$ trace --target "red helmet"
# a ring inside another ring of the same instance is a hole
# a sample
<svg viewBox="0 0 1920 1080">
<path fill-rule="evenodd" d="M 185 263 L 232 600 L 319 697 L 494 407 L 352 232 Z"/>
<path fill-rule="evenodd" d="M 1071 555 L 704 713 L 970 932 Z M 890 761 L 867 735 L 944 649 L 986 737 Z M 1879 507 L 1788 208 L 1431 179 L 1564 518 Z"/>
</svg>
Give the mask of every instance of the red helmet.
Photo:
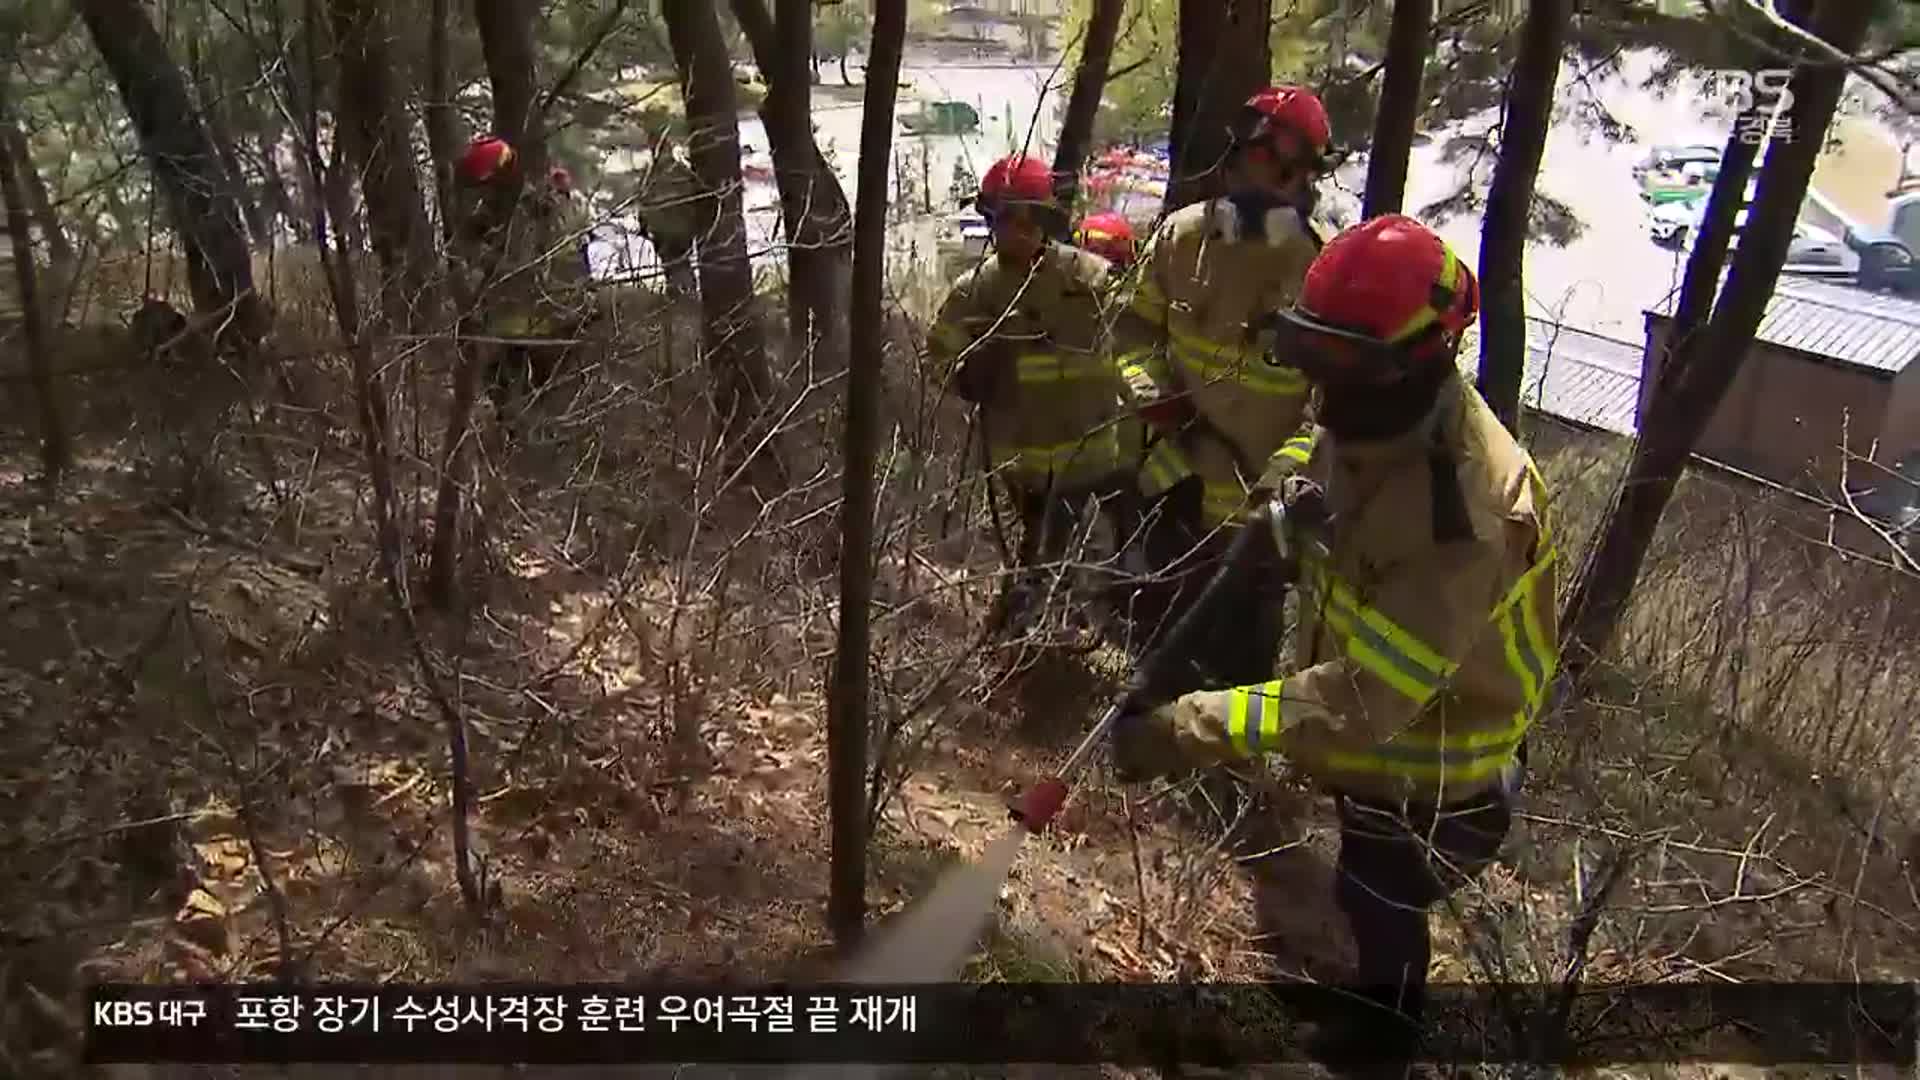
<svg viewBox="0 0 1920 1080">
<path fill-rule="evenodd" d="M 976 201 L 984 211 L 1011 203 L 1040 203 L 1050 205 L 1055 201 L 1052 170 L 1045 161 L 1024 155 L 1014 155 L 996 161 L 989 169 L 983 181 Z"/>
<path fill-rule="evenodd" d="M 1385 364 L 1393 367 L 1442 358 L 1450 363 L 1461 336 L 1478 313 L 1479 293 L 1474 275 L 1433 231 L 1408 216 L 1393 214 L 1376 217 L 1342 232 L 1326 244 L 1309 268 L 1295 308 L 1281 315 L 1282 324 L 1293 332 L 1287 351 L 1298 355 L 1302 370 L 1324 377 Z"/>
<path fill-rule="evenodd" d="M 461 178 L 471 183 L 480 184 L 488 183 L 504 173 L 514 165 L 516 158 L 515 151 L 505 140 L 493 135 L 488 135 L 476 139 L 471 143 L 458 163 L 458 172 Z"/>
<path fill-rule="evenodd" d="M 555 166 L 549 172 L 549 183 L 556 190 L 563 193 L 571 193 L 573 189 L 573 179 L 570 171 L 563 167 Z"/>
<path fill-rule="evenodd" d="M 1117 266 L 1124 267 L 1131 265 L 1135 257 L 1135 238 L 1129 222 L 1120 214 L 1112 212 L 1100 212 L 1085 216 L 1075 231 L 1074 242 L 1079 246 L 1110 261 Z"/>
<path fill-rule="evenodd" d="M 1294 86 L 1270 86 L 1253 95 L 1243 106 L 1241 122 L 1235 133 L 1235 143 L 1251 146 L 1265 143 L 1288 157 L 1303 157 L 1316 164 L 1328 154 L 1331 148 L 1331 129 L 1328 115 L 1320 99 L 1310 89 Z"/>
</svg>

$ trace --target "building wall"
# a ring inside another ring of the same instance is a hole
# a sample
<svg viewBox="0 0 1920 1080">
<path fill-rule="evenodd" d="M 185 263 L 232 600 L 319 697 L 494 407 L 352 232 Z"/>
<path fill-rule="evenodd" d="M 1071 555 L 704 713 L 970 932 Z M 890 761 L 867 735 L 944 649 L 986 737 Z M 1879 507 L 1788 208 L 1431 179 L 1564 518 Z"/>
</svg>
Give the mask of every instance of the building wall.
<svg viewBox="0 0 1920 1080">
<path fill-rule="evenodd" d="M 1894 380 L 1880 437 L 1880 445 L 1877 460 L 1891 464 L 1909 453 L 1920 450 L 1920 364 L 1909 364 L 1905 370 Z"/>
<path fill-rule="evenodd" d="M 1673 528 L 1668 519 L 1696 516 L 1718 523 L 1723 535 L 1740 532 L 1731 523 L 1737 517 L 1746 522 L 1741 528 L 1759 527 L 1752 536 L 1763 549 L 1811 552 L 1823 560 L 1839 552 L 1863 555 L 1883 563 L 1892 558 L 1883 534 L 1827 501 L 1793 495 L 1720 468 L 1712 460 L 1689 462 L 1687 477 L 1663 517 L 1663 529 Z M 1602 526 L 1610 493 L 1627 465 L 1631 443 L 1625 437 L 1564 422 L 1537 413 L 1525 436 L 1527 447 L 1550 484 L 1568 567 L 1579 567 Z M 1721 581 L 1720 561 L 1729 549 L 1719 544 L 1690 541 L 1675 544 L 1689 558 L 1700 558 L 1716 568 L 1704 576 Z M 1909 537 L 1908 550 L 1920 555 L 1920 537 Z"/>
<path fill-rule="evenodd" d="M 1755 342 L 1728 393 L 1702 435 L 1695 452 L 1785 485 L 1809 491 L 1836 492 L 1841 475 L 1843 435 L 1855 454 L 1868 454 L 1881 436 L 1891 397 L 1889 381 L 1854 368 L 1814 360 L 1802 354 Z M 1657 356 L 1670 325 L 1664 320 L 1649 321 L 1648 357 Z M 1648 398 L 1657 374 L 1651 361 L 1644 366 L 1639 418 L 1644 419 Z M 1920 387 L 1912 387 L 1913 419 L 1898 422 L 1920 424 Z"/>
</svg>

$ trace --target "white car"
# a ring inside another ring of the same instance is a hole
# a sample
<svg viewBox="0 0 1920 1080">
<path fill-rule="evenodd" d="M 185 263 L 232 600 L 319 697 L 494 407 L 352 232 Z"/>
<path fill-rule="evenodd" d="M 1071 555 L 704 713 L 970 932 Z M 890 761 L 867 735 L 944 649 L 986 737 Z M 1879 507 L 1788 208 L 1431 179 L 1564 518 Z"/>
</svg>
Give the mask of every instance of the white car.
<svg viewBox="0 0 1920 1080">
<path fill-rule="evenodd" d="M 1701 144 L 1654 146 L 1633 167 L 1633 173 L 1636 179 L 1640 179 L 1651 173 L 1680 169 L 1689 163 L 1719 163 L 1723 151 L 1717 146 Z"/>
<path fill-rule="evenodd" d="M 1649 208 L 1647 223 L 1650 236 L 1657 244 L 1677 248 L 1685 246 L 1690 236 L 1697 234 L 1709 200 L 1710 187 L 1702 190 L 1700 195 L 1687 199 L 1660 203 Z M 1747 208 L 1754 196 L 1756 180 L 1749 180 L 1741 208 L 1736 218 L 1736 232 L 1746 224 Z"/>
<path fill-rule="evenodd" d="M 1703 198 L 1690 203 L 1673 203 L 1654 208 L 1649 214 L 1649 231 L 1656 243 L 1683 250 L 1698 233 L 1708 200 Z M 1844 244 L 1840 238 L 1826 229 L 1801 222 L 1795 225 L 1786 260 L 1788 266 L 1841 266 L 1844 262 Z M 1735 234 L 1729 246 L 1731 250 L 1737 247 L 1739 234 L 1747 222 L 1749 208 L 1742 206 L 1735 219 Z"/>
</svg>

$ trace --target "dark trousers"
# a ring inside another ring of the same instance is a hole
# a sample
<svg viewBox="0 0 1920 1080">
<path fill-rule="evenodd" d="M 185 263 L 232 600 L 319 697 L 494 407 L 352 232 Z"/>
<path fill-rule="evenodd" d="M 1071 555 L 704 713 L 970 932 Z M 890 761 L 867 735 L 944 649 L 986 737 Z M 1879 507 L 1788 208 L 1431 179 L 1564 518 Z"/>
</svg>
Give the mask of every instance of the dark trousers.
<svg viewBox="0 0 1920 1080">
<path fill-rule="evenodd" d="M 1142 515 L 1136 539 L 1142 577 L 1132 583 L 1128 606 L 1140 653 L 1158 646 L 1190 611 L 1221 568 L 1239 530 L 1233 529 L 1202 530 L 1187 516 L 1161 504 Z M 1284 591 L 1270 583 L 1246 583 L 1245 587 L 1227 589 L 1215 597 L 1197 636 L 1186 642 L 1187 663 L 1179 669 L 1185 674 L 1165 691 L 1180 695 L 1195 690 L 1260 683 L 1273 678 L 1283 632 Z"/>
<path fill-rule="evenodd" d="M 1374 1003 L 1396 1010 L 1412 1022 L 1404 1026 L 1403 1035 L 1417 1031 L 1424 1014 L 1426 982 L 1431 950 L 1428 911 L 1481 871 L 1495 858 L 1511 827 L 1511 797 L 1503 787 L 1472 799 L 1441 807 L 1399 807 L 1337 796 L 1342 841 L 1336 870 L 1335 901 L 1349 921 L 1358 954 L 1358 984 Z M 1359 1018 L 1362 1024 L 1386 1024 L 1391 1018 L 1384 1015 Z"/>
<path fill-rule="evenodd" d="M 649 234 L 662 264 L 668 295 L 679 297 L 694 297 L 698 291 L 695 257 L 696 243 L 692 237 L 670 232 Z"/>
<path fill-rule="evenodd" d="M 491 345 L 487 365 L 487 392 L 503 422 L 515 422 L 530 400 L 550 384 L 570 354 L 572 347 L 563 345 L 497 345 Z M 559 336 L 571 336 L 571 331 L 565 331 Z"/>
<path fill-rule="evenodd" d="M 1099 512 L 1116 534 L 1115 545 L 1124 544 L 1138 516 L 1133 498 L 1122 483 L 1115 481 L 1057 487 L 1029 487 L 1010 485 L 1020 519 L 1021 527 L 1009 600 L 1016 612 L 1028 610 L 1045 596 L 1056 575 L 1064 576 L 1069 568 L 1062 565 L 1074 538 L 1085 534 L 1088 528 L 1087 512 L 1089 500 L 1097 500 Z"/>
</svg>

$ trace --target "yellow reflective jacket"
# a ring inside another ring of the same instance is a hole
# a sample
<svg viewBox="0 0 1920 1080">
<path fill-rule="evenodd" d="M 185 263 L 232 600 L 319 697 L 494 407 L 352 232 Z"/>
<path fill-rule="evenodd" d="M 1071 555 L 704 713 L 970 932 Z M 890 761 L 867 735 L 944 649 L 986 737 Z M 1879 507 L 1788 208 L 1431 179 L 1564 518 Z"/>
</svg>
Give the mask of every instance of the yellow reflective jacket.
<svg viewBox="0 0 1920 1080">
<path fill-rule="evenodd" d="M 1248 510 L 1247 495 L 1266 475 L 1290 471 L 1303 463 L 1311 443 L 1301 439 L 1309 395 L 1307 383 L 1297 370 L 1269 362 L 1274 335 L 1265 318 L 1293 304 L 1319 247 L 1298 217 L 1290 212 L 1275 214 L 1265 236 L 1240 237 L 1231 204 L 1222 199 L 1188 205 L 1169 216 L 1150 240 L 1137 266 L 1115 324 L 1115 358 L 1123 373 L 1132 407 L 1184 393 L 1200 419 L 1177 438 L 1163 438 L 1150 445 L 1139 476 L 1145 494 L 1158 494 L 1189 475 L 1200 475 L 1205 485 L 1208 525 L 1235 524 Z"/>
<path fill-rule="evenodd" d="M 1050 242 L 1030 270 L 1010 268 L 992 256 L 956 281 L 929 331 L 929 353 L 938 371 L 951 374 L 962 364 L 989 390 L 979 405 L 991 457 L 1013 482 L 1029 488 L 1044 488 L 1049 479 L 1062 486 L 1084 485 L 1111 476 L 1122 467 L 1122 439 L 1138 442 L 1123 423 L 1122 387 L 1108 351 L 1106 309 L 1111 293 L 1107 261 L 1080 249 Z"/>
<path fill-rule="evenodd" d="M 534 201 L 539 264 L 536 280 L 540 312 L 555 331 L 569 332 L 590 314 L 593 299 L 589 269 L 585 253 L 590 217 L 582 200 L 577 196 L 549 188 Z"/>
<path fill-rule="evenodd" d="M 510 223 L 503 220 L 497 201 L 483 192 L 470 192 L 454 243 L 455 260 L 473 288 L 488 287 L 478 303 L 483 312 L 482 331 L 489 335 L 505 337 L 545 337 L 571 333 L 590 305 L 590 281 L 578 244 L 585 225 L 584 211 L 571 199 L 560 202 L 545 188 L 523 192 L 520 211 Z"/>
<path fill-rule="evenodd" d="M 1556 560 L 1545 485 L 1536 468 L 1471 386 L 1451 379 L 1425 423 L 1408 435 L 1385 443 L 1345 445 L 1323 436 L 1305 472 L 1325 486 L 1329 521 L 1313 535 L 1296 537 L 1302 561 L 1295 673 L 1261 685 L 1187 695 L 1162 714 L 1183 754 L 1204 765 L 1265 753 L 1282 753 L 1327 787 L 1363 799 L 1457 802 L 1496 785 L 1546 699 L 1557 667 Z M 1437 435 L 1452 459 L 1470 538 L 1435 539 L 1435 471 L 1429 456 Z"/>
</svg>

